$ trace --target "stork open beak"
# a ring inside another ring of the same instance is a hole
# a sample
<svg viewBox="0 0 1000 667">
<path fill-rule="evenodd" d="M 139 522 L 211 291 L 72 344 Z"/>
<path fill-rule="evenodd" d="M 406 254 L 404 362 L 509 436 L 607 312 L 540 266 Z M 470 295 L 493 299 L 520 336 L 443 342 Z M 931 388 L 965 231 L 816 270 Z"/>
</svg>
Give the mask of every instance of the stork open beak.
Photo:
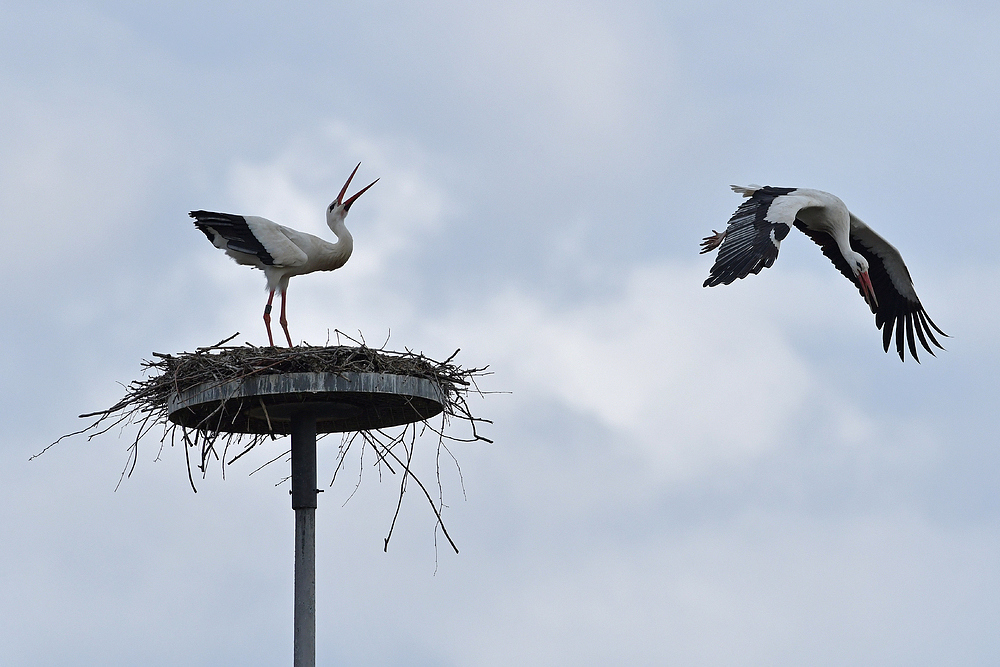
<svg viewBox="0 0 1000 667">
<path fill-rule="evenodd" d="M 859 274 L 858 277 L 864 298 L 869 305 L 873 313 L 876 312 L 878 305 L 877 299 L 868 272 L 866 271 Z"/>
<path fill-rule="evenodd" d="M 356 200 L 366 191 L 376 183 L 377 183 L 379 179 L 377 179 L 355 194 L 346 201 L 343 204 L 345 211 L 349 210 L 349 209 L 354 202 Z"/>
<path fill-rule="evenodd" d="M 335 204 L 341 204 L 346 211 L 348 211 L 352 204 L 366 191 L 380 180 L 378 179 L 361 190 L 344 202 L 343 198 L 346 192 L 361 163 L 359 163 L 352 172 L 347 181 L 338 195 Z"/>
</svg>

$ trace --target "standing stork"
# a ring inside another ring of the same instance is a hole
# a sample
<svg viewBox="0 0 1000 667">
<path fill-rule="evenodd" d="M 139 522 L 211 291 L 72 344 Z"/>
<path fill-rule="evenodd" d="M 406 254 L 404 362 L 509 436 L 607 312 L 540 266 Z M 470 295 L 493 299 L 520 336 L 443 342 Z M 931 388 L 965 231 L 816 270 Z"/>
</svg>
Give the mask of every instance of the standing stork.
<svg viewBox="0 0 1000 667">
<path fill-rule="evenodd" d="M 270 324 L 272 303 L 275 291 L 279 289 L 281 296 L 280 323 L 286 336 L 289 347 L 293 346 L 287 325 L 285 301 L 289 277 L 319 271 L 333 271 L 344 265 L 352 254 L 353 239 L 344 222 L 351 205 L 379 179 L 373 182 L 345 201 L 344 196 L 361 163 L 358 163 L 337 197 L 326 210 L 327 223 L 337 238 L 337 242 L 331 243 L 318 237 L 283 226 L 259 216 L 243 216 L 199 210 L 190 212 L 195 224 L 217 248 L 221 249 L 238 263 L 260 269 L 265 273 L 269 297 L 263 315 L 270 346 L 274 346 Z"/>
<path fill-rule="evenodd" d="M 849 211 L 843 201 L 831 194 L 816 190 L 751 185 L 746 187 L 730 186 L 746 198 L 731 218 L 725 231 L 717 232 L 703 240 L 701 254 L 721 247 L 704 287 L 730 283 L 773 265 L 781 243 L 793 225 L 808 235 L 843 274 L 854 283 L 874 314 L 877 328 L 882 329 L 884 351 L 888 351 L 895 327 L 895 343 L 900 359 L 904 360 L 904 341 L 915 360 L 919 362 L 914 333 L 926 351 L 935 356 L 928 340 L 940 349 L 944 349 L 934 336 L 933 331 L 947 336 L 927 315 L 914 289 L 910 275 L 898 250 Z"/>
</svg>

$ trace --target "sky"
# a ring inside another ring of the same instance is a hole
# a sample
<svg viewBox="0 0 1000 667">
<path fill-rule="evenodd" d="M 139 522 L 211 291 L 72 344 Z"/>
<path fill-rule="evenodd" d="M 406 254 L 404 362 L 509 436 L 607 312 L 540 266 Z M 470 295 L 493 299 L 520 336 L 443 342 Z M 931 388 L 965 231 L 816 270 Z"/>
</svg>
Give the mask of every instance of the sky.
<svg viewBox="0 0 1000 667">
<path fill-rule="evenodd" d="M 134 473 L 118 486 L 132 431 L 72 438 L 28 461 L 55 438 L 84 426 L 77 415 L 113 405 L 152 354 L 190 351 L 240 332 L 235 342 L 263 345 L 264 277 L 214 250 L 186 215 L 195 208 L 258 215 L 331 239 L 322 214 L 358 161 L 357 186 L 380 179 L 350 210 L 355 253 L 341 270 L 291 280 L 287 312 L 295 343 L 336 343 L 336 329 L 394 350 L 408 349 L 491 371 L 469 403 L 493 443 L 456 444 L 442 468 L 446 523 L 460 553 L 435 542 L 433 514 L 416 494 L 407 494 L 387 553 L 382 547 L 395 507 L 398 480 L 355 458 L 330 488 L 339 436 L 320 440 L 317 527 L 317 664 L 437 666 L 546 665 L 992 665 L 1000 661 L 1000 432 L 996 191 L 1000 162 L 1000 9 L 994 2 L 876 1 L 480 2 L 9 2 L 0 5 L 0 233 L 8 282 L 0 341 L 0 587 L 0 656 L 18 665 L 273 665 L 291 660 L 293 524 L 283 461 L 249 474 L 288 445 L 280 440 L 190 487 L 180 447 L 144 439 Z M 790 233 L 773 268 L 728 286 L 703 289 L 713 258 L 698 254 L 700 238 L 723 226 L 741 201 L 728 185 L 752 183 L 829 190 L 902 252 L 926 311 L 951 338 L 919 364 L 886 353 L 864 301 L 805 235 Z M 433 470 L 435 441 L 418 440 L 419 466 Z"/>
</svg>

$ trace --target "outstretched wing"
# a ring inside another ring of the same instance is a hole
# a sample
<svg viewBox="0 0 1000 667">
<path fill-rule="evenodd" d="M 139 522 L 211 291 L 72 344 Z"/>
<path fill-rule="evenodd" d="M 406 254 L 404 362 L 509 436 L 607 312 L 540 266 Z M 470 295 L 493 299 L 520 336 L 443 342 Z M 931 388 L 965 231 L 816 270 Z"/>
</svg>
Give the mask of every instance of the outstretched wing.
<svg viewBox="0 0 1000 667">
<path fill-rule="evenodd" d="M 287 237 L 282 227 L 269 220 L 255 216 L 245 216 L 199 210 L 190 212 L 190 216 L 195 219 L 195 224 L 217 248 L 223 249 L 238 262 L 262 267 L 267 266 L 293 267 L 303 265 L 309 257 Z"/>
<path fill-rule="evenodd" d="M 883 333 L 883 347 L 887 353 L 895 331 L 895 347 L 901 360 L 905 360 L 904 350 L 908 348 L 914 359 L 919 363 L 916 345 L 917 339 L 926 351 L 934 356 L 934 351 L 928 341 L 939 349 L 944 349 L 934 336 L 934 331 L 943 336 L 947 336 L 927 315 L 916 293 L 908 270 L 898 250 L 859 219 L 851 214 L 850 237 L 852 249 L 866 258 L 869 265 L 869 275 L 878 305 L 872 307 L 877 326 Z M 843 275 L 854 283 L 863 297 L 863 291 L 833 238 L 827 234 L 811 230 L 796 220 L 795 225 L 821 247 L 823 252 Z"/>
<path fill-rule="evenodd" d="M 752 186 L 746 188 L 732 186 L 733 190 L 741 193 L 748 198 L 737 210 L 729 221 L 715 262 L 712 267 L 709 278 L 702 284 L 706 287 L 731 283 L 752 273 L 757 274 L 764 268 L 772 266 L 777 256 L 781 241 L 787 236 L 798 208 L 788 205 L 788 201 L 778 206 L 796 189 Z M 709 237 L 704 244 L 703 253 L 712 250 L 717 244 L 712 244 Z"/>
</svg>

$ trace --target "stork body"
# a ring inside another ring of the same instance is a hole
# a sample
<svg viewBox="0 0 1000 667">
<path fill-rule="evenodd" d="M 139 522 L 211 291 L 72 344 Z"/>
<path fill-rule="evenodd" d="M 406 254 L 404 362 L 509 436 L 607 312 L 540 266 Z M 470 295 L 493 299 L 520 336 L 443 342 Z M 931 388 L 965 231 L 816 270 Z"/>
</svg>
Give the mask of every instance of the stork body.
<svg viewBox="0 0 1000 667">
<path fill-rule="evenodd" d="M 359 163 L 343 187 L 337 198 L 327 209 L 327 224 L 338 240 L 332 243 L 316 236 L 283 226 L 262 217 L 237 215 L 199 210 L 190 212 L 197 228 L 201 230 L 214 245 L 240 264 L 258 268 L 264 272 L 269 296 L 263 315 L 270 345 L 274 346 L 270 323 L 270 315 L 275 290 L 281 293 L 281 307 L 279 321 L 286 336 L 289 347 L 293 346 L 287 325 L 285 302 L 289 277 L 320 271 L 333 271 L 343 266 L 351 256 L 353 249 L 353 238 L 345 225 L 345 218 L 354 201 L 377 181 L 373 182 L 345 201 L 344 196 L 361 163 Z"/>
<path fill-rule="evenodd" d="M 773 265 L 781 243 L 793 225 L 808 235 L 843 274 L 854 283 L 874 314 L 877 327 L 883 331 L 883 347 L 887 353 L 895 331 L 895 346 L 901 360 L 905 359 L 905 347 L 918 362 L 916 339 L 930 354 L 935 355 L 928 341 L 943 350 L 933 332 L 947 336 L 927 315 L 914 289 L 910 275 L 898 250 L 849 211 L 843 201 L 831 194 L 817 190 L 753 186 L 730 186 L 747 199 L 731 217 L 725 232 L 716 232 L 702 241 L 702 254 L 719 248 L 719 253 L 704 287 L 727 284 Z"/>
</svg>

